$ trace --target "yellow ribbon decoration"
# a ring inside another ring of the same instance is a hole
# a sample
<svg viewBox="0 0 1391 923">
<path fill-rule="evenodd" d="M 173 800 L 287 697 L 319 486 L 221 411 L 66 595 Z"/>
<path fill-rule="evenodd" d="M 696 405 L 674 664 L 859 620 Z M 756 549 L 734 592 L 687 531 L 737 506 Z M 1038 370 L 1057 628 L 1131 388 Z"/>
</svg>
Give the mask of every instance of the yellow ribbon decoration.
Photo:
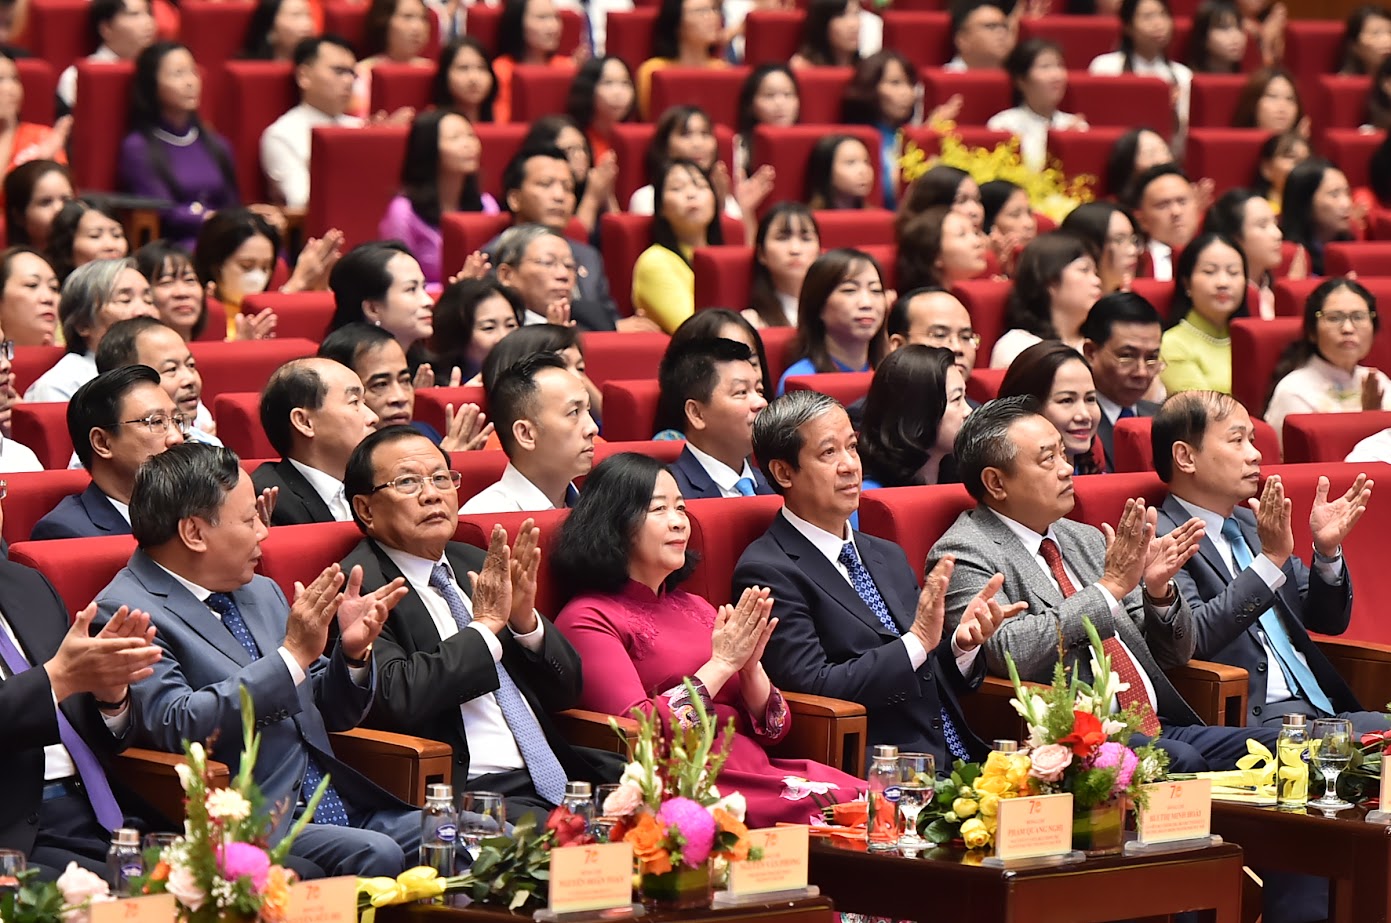
<svg viewBox="0 0 1391 923">
<path fill-rule="evenodd" d="M 358 880 L 358 892 L 368 894 L 372 907 L 380 907 L 437 897 L 445 893 L 446 879 L 440 878 L 437 869 L 421 866 L 405 871 L 395 878 L 381 877 Z"/>
<path fill-rule="evenodd" d="M 1243 795 L 1272 798 L 1276 795 L 1275 789 L 1277 768 L 1276 756 L 1258 740 L 1247 739 L 1248 754 L 1236 760 L 1236 770 L 1198 772 L 1195 777 L 1210 779 L 1213 784 L 1213 796 Z M 1279 766 L 1281 779 L 1287 779 L 1297 786 L 1296 769 L 1292 766 Z M 1307 768 L 1300 760 L 1303 773 L 1302 790 L 1307 792 Z"/>
</svg>

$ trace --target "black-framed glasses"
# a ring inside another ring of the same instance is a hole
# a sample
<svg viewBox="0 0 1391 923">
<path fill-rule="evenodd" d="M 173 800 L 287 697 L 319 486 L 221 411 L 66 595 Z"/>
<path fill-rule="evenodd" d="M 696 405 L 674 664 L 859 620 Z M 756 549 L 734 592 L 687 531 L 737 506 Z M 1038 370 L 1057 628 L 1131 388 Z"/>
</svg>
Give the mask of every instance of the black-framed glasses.
<svg viewBox="0 0 1391 923">
<path fill-rule="evenodd" d="M 439 472 L 427 477 L 416 475 L 402 475 L 388 482 L 372 487 L 370 493 L 376 493 L 387 488 L 391 488 L 404 497 L 418 495 L 428 481 L 437 491 L 456 490 L 460 486 L 462 477 L 459 472 L 451 470 L 446 472 Z"/>
<path fill-rule="evenodd" d="M 143 418 L 115 422 L 114 426 L 142 424 L 152 434 L 161 435 L 167 432 L 171 423 L 176 426 L 181 435 L 186 435 L 190 432 L 192 422 L 188 416 L 182 413 L 169 414 L 162 412 L 154 412 Z"/>
<path fill-rule="evenodd" d="M 0 357 L 8 361 L 12 361 L 15 357 L 16 351 L 16 343 L 11 339 L 6 339 L 0 342 Z"/>
</svg>

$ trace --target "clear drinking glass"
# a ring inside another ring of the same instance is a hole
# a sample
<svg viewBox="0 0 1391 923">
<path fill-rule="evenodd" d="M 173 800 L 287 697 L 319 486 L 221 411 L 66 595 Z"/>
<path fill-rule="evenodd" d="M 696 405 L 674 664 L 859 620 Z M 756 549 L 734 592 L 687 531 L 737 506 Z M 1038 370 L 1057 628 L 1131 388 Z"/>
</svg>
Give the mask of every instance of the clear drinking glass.
<svg viewBox="0 0 1391 923">
<path fill-rule="evenodd" d="M 182 839 L 179 834 L 164 832 L 146 833 L 142 839 L 142 857 L 145 861 L 145 870 L 148 874 L 154 868 L 148 860 L 150 850 L 156 850 L 156 863 L 162 858 L 165 849 Z"/>
<path fill-rule="evenodd" d="M 1339 798 L 1336 789 L 1337 778 L 1350 762 L 1354 744 L 1351 721 L 1339 718 L 1319 718 L 1312 723 L 1310 752 L 1311 762 L 1325 779 L 1325 793 L 1320 799 L 1310 802 L 1309 806 L 1324 810 L 1340 810 L 1354 807 L 1349 803 Z"/>
<path fill-rule="evenodd" d="M 502 834 L 506 823 L 504 799 L 500 793 L 487 791 L 468 791 L 462 794 L 460 809 L 458 844 L 468 849 L 471 856 L 475 856 L 480 843 L 484 839 Z"/>
<path fill-rule="evenodd" d="M 619 816 L 606 814 L 604 810 L 605 803 L 609 796 L 621 787 L 617 784 L 603 784 L 595 787 L 595 796 L 596 810 L 594 824 L 594 832 L 599 842 L 609 843 L 611 832 L 620 820 Z"/>
<path fill-rule="evenodd" d="M 903 826 L 899 841 L 900 849 L 914 852 L 927 848 L 932 844 L 918 834 L 917 823 L 919 814 L 931 801 L 935 792 L 935 759 L 933 754 L 907 752 L 899 754 L 899 765 L 901 778 L 898 810 L 903 819 Z"/>
</svg>

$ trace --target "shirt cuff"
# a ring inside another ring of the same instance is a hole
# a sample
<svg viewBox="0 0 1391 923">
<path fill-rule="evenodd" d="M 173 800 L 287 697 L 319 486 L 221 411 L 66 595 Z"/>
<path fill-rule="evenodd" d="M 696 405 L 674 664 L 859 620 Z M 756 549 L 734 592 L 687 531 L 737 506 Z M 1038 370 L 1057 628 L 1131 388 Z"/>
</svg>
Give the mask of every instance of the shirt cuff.
<svg viewBox="0 0 1391 923">
<path fill-rule="evenodd" d="M 476 631 L 482 636 L 494 663 L 500 662 L 503 652 L 501 644 L 497 637 L 489 628 L 477 621 L 471 621 L 467 627 Z"/>
<path fill-rule="evenodd" d="M 509 628 L 514 639 L 526 649 L 534 653 L 540 651 L 544 638 L 544 623 L 539 614 L 532 610 L 537 620 L 537 627 L 529 633 L 519 633 Z"/>
<path fill-rule="evenodd" d="M 963 651 L 958 644 L 954 634 L 951 640 L 951 649 L 957 669 L 963 677 L 968 677 L 982 647 L 978 646 L 969 651 Z"/>
<path fill-rule="evenodd" d="M 913 633 L 909 632 L 901 636 L 912 667 L 916 672 L 926 661 L 928 654 L 921 641 Z"/>
<path fill-rule="evenodd" d="M 103 721 L 108 730 L 113 736 L 118 738 L 123 736 L 129 728 L 131 709 L 127 700 L 117 713 L 109 715 L 105 711 L 100 712 Z"/>
<path fill-rule="evenodd" d="M 1099 583 L 1093 584 L 1101 593 L 1113 618 L 1118 618 L 1120 614 L 1120 603 L 1107 589 Z"/>
<path fill-rule="evenodd" d="M 1313 558 L 1312 569 L 1326 583 L 1330 585 L 1342 585 L 1346 571 L 1344 560 L 1340 548 L 1337 555 L 1330 559 L 1324 559 L 1315 550 Z"/>
<path fill-rule="evenodd" d="M 278 648 L 278 652 L 285 663 L 291 675 L 293 682 L 296 687 L 302 684 L 306 678 L 305 672 L 296 659 L 284 646 Z"/>
<path fill-rule="evenodd" d="M 1264 554 L 1259 554 L 1254 557 L 1251 567 L 1261 578 L 1271 590 L 1278 590 L 1286 580 L 1286 576 L 1283 570 L 1279 567 Z"/>
</svg>

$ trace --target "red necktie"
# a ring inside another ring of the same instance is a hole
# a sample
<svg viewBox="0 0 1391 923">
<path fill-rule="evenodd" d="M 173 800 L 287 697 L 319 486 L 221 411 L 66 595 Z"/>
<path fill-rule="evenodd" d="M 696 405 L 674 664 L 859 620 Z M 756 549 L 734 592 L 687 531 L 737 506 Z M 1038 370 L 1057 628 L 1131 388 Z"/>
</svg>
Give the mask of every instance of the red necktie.
<svg viewBox="0 0 1391 923">
<path fill-rule="evenodd" d="M 1149 737 L 1157 736 L 1160 731 L 1160 723 L 1148 699 L 1138 665 L 1120 641 L 1114 635 L 1103 640 L 1102 649 L 1111 660 L 1113 670 L 1129 688 L 1117 694 L 1117 701 L 1122 709 L 1127 709 L 1132 705 L 1138 706 L 1141 716 L 1140 731 Z M 1040 545 L 1039 553 L 1045 560 L 1065 599 L 1074 595 L 1076 590 L 1064 567 L 1060 549 L 1052 538 L 1044 538 Z"/>
</svg>

